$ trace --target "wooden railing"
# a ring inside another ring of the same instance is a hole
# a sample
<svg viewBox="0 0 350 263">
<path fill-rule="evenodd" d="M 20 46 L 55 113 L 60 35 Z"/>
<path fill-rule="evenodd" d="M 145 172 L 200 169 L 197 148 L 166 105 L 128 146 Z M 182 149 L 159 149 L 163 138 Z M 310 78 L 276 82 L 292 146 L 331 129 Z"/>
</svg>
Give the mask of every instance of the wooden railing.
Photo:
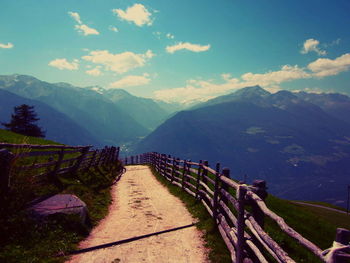
<svg viewBox="0 0 350 263">
<path fill-rule="evenodd" d="M 102 149 L 91 150 L 92 146 L 73 146 L 51 145 L 41 145 L 19 144 L 0 143 L 0 189 L 4 194 L 11 186 L 10 175 L 12 172 L 19 173 L 33 173 L 35 178 L 49 178 L 51 182 L 56 183 L 58 182 L 57 176 L 65 174 L 76 174 L 82 171 L 86 171 L 92 168 L 118 161 L 119 153 L 119 147 L 106 147 Z"/>
<path fill-rule="evenodd" d="M 230 170 L 226 168 L 220 170 L 220 164 L 217 164 L 215 170 L 210 167 L 207 161 L 193 162 L 172 157 L 168 155 L 153 152 L 125 158 L 124 164 L 151 164 L 157 172 L 163 176 L 173 184 L 181 188 L 189 194 L 201 201 L 216 222 L 222 237 L 231 254 L 232 262 L 269 262 L 266 255 L 268 254 L 277 262 L 295 262 L 264 229 L 264 220 L 266 216 L 273 220 L 281 230 L 311 252 L 323 262 L 334 263 L 346 262 L 350 257 L 350 231 L 338 228 L 333 247 L 324 251 L 290 227 L 283 219 L 267 207 L 264 201 L 267 195 L 265 181 L 257 180 L 251 185 L 236 182 L 230 178 Z"/>
</svg>

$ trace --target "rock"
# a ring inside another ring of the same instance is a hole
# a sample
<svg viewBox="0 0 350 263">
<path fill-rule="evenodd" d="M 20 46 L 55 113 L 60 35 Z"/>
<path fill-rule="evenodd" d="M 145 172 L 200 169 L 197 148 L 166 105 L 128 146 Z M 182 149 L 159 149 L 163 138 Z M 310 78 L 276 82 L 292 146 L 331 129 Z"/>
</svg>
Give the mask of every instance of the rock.
<svg viewBox="0 0 350 263">
<path fill-rule="evenodd" d="M 29 209 L 35 217 L 46 217 L 50 215 L 57 214 L 78 214 L 81 220 L 81 223 L 85 224 L 89 224 L 88 210 L 86 204 L 76 196 L 71 194 L 58 194 L 53 196 L 31 206 Z"/>
</svg>

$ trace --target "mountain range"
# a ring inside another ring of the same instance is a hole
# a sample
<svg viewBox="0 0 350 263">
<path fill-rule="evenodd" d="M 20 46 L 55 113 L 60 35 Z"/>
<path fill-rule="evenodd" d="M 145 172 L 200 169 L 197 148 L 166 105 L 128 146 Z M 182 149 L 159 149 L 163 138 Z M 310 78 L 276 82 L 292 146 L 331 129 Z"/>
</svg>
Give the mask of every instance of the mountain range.
<svg viewBox="0 0 350 263">
<path fill-rule="evenodd" d="M 263 179 L 267 181 L 271 192 L 279 196 L 291 199 L 320 200 L 342 204 L 346 197 L 346 184 L 350 183 L 347 173 L 350 169 L 350 123 L 348 117 L 350 113 L 350 100 L 348 96 L 337 94 L 311 94 L 303 92 L 293 93 L 285 90 L 272 94 L 256 85 L 242 89 L 234 93 L 218 97 L 197 105 L 186 111 L 179 112 L 161 125 L 138 144 L 135 151 L 139 153 L 150 151 L 155 151 L 193 160 L 206 159 L 213 167 L 218 160 L 225 166 L 232 167 L 232 177 L 238 180 L 248 179 L 249 183 L 254 179 Z"/>
<path fill-rule="evenodd" d="M 152 100 L 134 96 L 123 90 L 106 90 L 99 87 L 88 87 L 84 88 L 76 87 L 67 83 L 50 83 L 39 80 L 31 76 L 21 75 L 0 76 L 0 89 L 7 91 L 23 98 L 36 101 L 27 101 L 35 105 L 39 103 L 52 107 L 50 113 L 54 110 L 60 113 L 61 118 L 65 118 L 72 121 L 90 134 L 98 146 L 115 144 L 116 145 L 127 145 L 138 140 L 149 133 L 164 120 L 171 113 L 165 110 Z M 82 139 L 75 140 L 83 133 L 78 129 L 70 129 L 72 134 L 65 134 L 66 141 L 75 141 L 77 145 L 86 142 Z M 51 137 L 53 126 L 47 122 L 48 118 L 42 118 L 41 122 L 43 127 L 47 129 L 47 133 L 48 139 L 55 139 Z M 2 121 L 9 117 L 8 110 L 0 115 Z M 3 94 L 3 100 L 7 101 L 5 93 Z"/>
<path fill-rule="evenodd" d="M 16 75 L 0 76 L 0 122 L 8 122 L 14 107 L 23 104 L 34 105 L 40 119 L 39 125 L 46 130 L 47 138 L 71 145 L 83 145 L 90 144 L 98 146 L 111 145 L 121 145 L 123 154 L 138 153 L 154 151 L 196 161 L 206 159 L 213 166 L 219 161 L 222 166 L 230 167 L 233 178 L 251 183 L 253 179 L 263 179 L 267 181 L 270 192 L 289 199 L 320 200 L 344 206 L 346 195 L 346 187 L 350 184 L 350 180 L 347 174 L 350 169 L 350 98 L 342 94 L 323 93 L 291 92 L 284 90 L 272 94 L 258 86 L 244 88 L 232 93 L 197 104 L 186 110 L 183 105 L 163 102 L 134 96 L 122 89 L 106 89 L 96 86 L 80 88 L 66 83 L 49 83 L 30 76 Z"/>
</svg>

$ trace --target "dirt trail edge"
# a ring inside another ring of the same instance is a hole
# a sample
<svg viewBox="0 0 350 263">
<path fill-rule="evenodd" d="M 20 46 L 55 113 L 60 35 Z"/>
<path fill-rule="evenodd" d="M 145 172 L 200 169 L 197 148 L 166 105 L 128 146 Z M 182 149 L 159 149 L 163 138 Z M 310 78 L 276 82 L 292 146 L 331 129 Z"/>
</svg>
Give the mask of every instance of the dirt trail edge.
<svg viewBox="0 0 350 263">
<path fill-rule="evenodd" d="M 159 183 L 147 166 L 127 166 L 127 172 L 123 175 L 121 179 L 112 189 L 112 193 L 113 201 L 109 209 L 109 213 L 91 233 L 87 239 L 80 243 L 79 248 L 86 248 L 130 238 L 165 230 L 188 225 L 196 221 L 186 209 L 184 204 L 177 198 L 169 193 L 167 189 Z M 107 248 L 96 250 L 73 256 L 68 262 L 95 263 L 122 263 L 127 262 L 131 263 L 146 262 L 181 262 L 198 263 L 207 262 L 207 252 L 202 237 L 202 233 L 194 226 L 171 232 L 153 236 L 135 241 Z"/>
</svg>

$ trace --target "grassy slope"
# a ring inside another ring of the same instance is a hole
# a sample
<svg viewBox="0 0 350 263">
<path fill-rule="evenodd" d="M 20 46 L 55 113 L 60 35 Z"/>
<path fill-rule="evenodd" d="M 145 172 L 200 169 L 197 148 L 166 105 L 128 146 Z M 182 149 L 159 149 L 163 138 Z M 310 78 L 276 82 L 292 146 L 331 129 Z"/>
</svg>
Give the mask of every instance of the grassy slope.
<svg viewBox="0 0 350 263">
<path fill-rule="evenodd" d="M 305 237 L 317 245 L 323 250 L 331 246 L 334 239 L 337 227 L 341 227 L 350 229 L 350 216 L 320 208 L 315 208 L 304 205 L 295 204 L 290 201 L 282 199 L 269 195 L 266 201 L 268 207 L 273 211 L 285 219 L 288 224 Z M 169 187 L 170 192 L 180 197 L 184 202 L 191 213 L 201 221 L 205 220 L 199 224 L 200 228 L 204 229 L 206 233 L 207 243 L 212 250 L 209 258 L 214 262 L 229 262 L 228 251 L 223 248 L 224 245 L 221 241 L 220 246 L 215 247 L 215 242 L 210 241 L 210 239 L 218 239 L 218 235 L 220 235 L 212 224 L 212 220 L 208 221 L 209 215 L 205 209 L 200 203 L 196 203 L 192 197 L 182 191 L 179 187 L 172 185 L 165 179 L 159 175 L 156 177 Z M 265 225 L 265 229 L 291 256 L 297 262 L 322 262 L 295 242 L 292 238 L 281 232 L 278 226 L 266 217 Z M 269 258 L 269 262 L 274 262 L 273 258 Z M 197 175 L 192 173 L 193 178 Z M 210 178 L 214 176 L 209 174 Z M 194 184 L 195 182 L 190 182 Z"/>
<path fill-rule="evenodd" d="M 18 193 L 32 191 L 36 191 L 35 186 L 29 189 L 24 185 L 22 189 L 14 189 L 5 201 L 9 205 L 0 212 L 0 245 L 2 248 L 0 252 L 0 262 L 64 262 L 64 257 L 53 257 L 59 253 L 64 253 L 76 248 L 77 243 L 86 236 L 90 228 L 81 224 L 76 216 L 54 216 L 40 223 L 30 218 L 23 208 L 23 203 L 31 200 L 25 200 L 27 196 L 19 197 Z M 64 185 L 64 193 L 68 193 L 75 194 L 87 204 L 92 225 L 96 225 L 100 219 L 104 218 L 107 213 L 111 199 L 109 187 L 101 187 L 101 184 L 105 184 L 110 182 L 114 179 L 115 173 L 109 170 L 105 170 L 103 175 L 94 171 L 83 174 L 79 174 L 79 181 L 75 178 L 61 178 Z M 43 144 L 57 144 L 59 143 L 43 139 L 32 137 L 27 137 L 0 129 L 0 142 L 16 143 Z M 40 187 L 40 192 L 48 193 L 58 191 L 54 187 L 46 185 Z M 4 217 L 5 214 L 11 215 L 8 217 Z"/>
<path fill-rule="evenodd" d="M 316 208 L 304 205 L 295 204 L 287 200 L 283 200 L 270 195 L 266 201 L 268 207 L 280 216 L 283 217 L 287 224 L 288 224 L 298 232 L 317 245 L 322 249 L 325 249 L 331 246 L 335 238 L 336 228 L 341 227 L 350 229 L 350 216 L 320 208 Z M 266 222 L 266 230 L 282 247 L 286 249 L 297 262 L 321 262 L 306 251 L 293 240 L 286 235 L 280 232 L 275 224 L 268 219 Z"/>
<path fill-rule="evenodd" d="M 20 144 L 24 143 L 33 144 L 41 144 L 39 145 L 48 144 L 61 144 L 53 141 L 47 140 L 40 138 L 28 136 L 24 136 L 16 133 L 11 132 L 6 130 L 0 129 L 0 142 L 5 143 L 9 143 Z"/>
</svg>

